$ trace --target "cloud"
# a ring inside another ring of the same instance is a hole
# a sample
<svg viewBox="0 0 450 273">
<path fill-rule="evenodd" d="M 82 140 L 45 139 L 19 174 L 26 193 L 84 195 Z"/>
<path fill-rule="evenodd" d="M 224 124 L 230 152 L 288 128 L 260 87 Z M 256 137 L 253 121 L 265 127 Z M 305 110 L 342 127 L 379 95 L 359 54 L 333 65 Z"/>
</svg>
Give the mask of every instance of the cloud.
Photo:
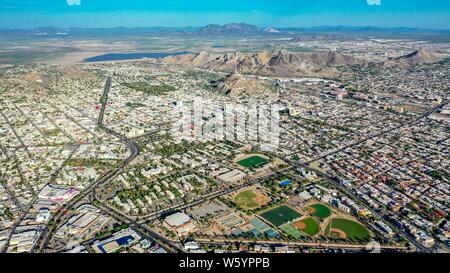
<svg viewBox="0 0 450 273">
<path fill-rule="evenodd" d="M 67 4 L 70 6 L 75 6 L 73 5 L 80 6 L 81 4 L 81 0 L 67 0 Z"/>
<path fill-rule="evenodd" d="M 380 6 L 381 4 L 381 0 L 367 0 L 367 4 L 371 6 L 375 6 L 373 5 Z"/>
</svg>

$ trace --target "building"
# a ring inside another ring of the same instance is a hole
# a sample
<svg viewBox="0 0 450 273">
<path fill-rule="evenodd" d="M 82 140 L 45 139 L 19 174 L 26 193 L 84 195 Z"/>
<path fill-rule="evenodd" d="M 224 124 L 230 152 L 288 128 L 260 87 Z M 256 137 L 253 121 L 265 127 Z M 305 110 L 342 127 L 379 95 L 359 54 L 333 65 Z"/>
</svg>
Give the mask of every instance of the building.
<svg viewBox="0 0 450 273">
<path fill-rule="evenodd" d="M 111 253 L 116 251 L 123 247 L 129 246 L 134 243 L 142 239 L 136 232 L 129 228 L 116 232 L 111 238 L 106 239 L 102 241 L 96 241 L 92 246 L 95 252 L 100 253 Z"/>
<path fill-rule="evenodd" d="M 184 235 L 188 234 L 194 230 L 195 229 L 195 225 L 191 218 L 186 214 L 184 213 L 179 212 L 174 214 L 173 214 L 165 218 L 164 223 L 167 226 L 174 231 L 179 235 Z"/>
<path fill-rule="evenodd" d="M 242 181 L 246 176 L 247 175 L 243 172 L 238 170 L 233 170 L 229 172 L 227 172 L 218 176 L 217 179 L 218 180 L 222 182 L 229 183 L 237 183 Z"/>
</svg>

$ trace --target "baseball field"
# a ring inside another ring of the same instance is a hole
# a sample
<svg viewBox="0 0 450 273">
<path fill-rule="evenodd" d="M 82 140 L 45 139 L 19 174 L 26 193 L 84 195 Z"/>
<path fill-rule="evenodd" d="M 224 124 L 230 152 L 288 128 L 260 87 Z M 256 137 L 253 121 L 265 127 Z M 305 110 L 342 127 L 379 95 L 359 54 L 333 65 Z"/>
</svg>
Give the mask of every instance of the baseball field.
<svg viewBox="0 0 450 273">
<path fill-rule="evenodd" d="M 316 220 L 314 218 L 310 217 L 299 220 L 293 224 L 293 225 L 306 234 L 310 236 L 314 236 L 315 235 L 320 231 L 320 227 Z"/>
<path fill-rule="evenodd" d="M 331 215 L 331 210 L 326 206 L 322 204 L 318 203 L 312 205 L 307 208 L 308 212 L 312 215 L 317 217 L 323 220 Z"/>
<path fill-rule="evenodd" d="M 343 218 L 333 218 L 328 226 L 327 226 L 325 235 L 330 237 L 343 239 L 360 240 L 366 240 L 370 238 L 370 234 L 368 230 L 361 224 L 355 221 Z"/>
<path fill-rule="evenodd" d="M 265 195 L 255 193 L 252 189 L 248 189 L 238 193 L 234 198 L 233 202 L 236 204 L 241 208 L 246 209 L 254 209 L 266 204 L 270 202 L 270 198 Z"/>
</svg>

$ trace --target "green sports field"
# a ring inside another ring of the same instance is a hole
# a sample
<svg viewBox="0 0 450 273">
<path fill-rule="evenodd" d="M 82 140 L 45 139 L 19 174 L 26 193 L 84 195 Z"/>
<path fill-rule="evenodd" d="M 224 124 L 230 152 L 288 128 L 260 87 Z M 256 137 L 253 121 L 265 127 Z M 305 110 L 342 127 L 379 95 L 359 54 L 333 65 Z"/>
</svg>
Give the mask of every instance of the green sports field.
<svg viewBox="0 0 450 273">
<path fill-rule="evenodd" d="M 310 236 L 314 236 L 315 235 L 320 231 L 320 227 L 316 220 L 314 218 L 310 217 L 303 219 L 294 223 L 294 227 L 295 226 L 300 230 L 306 234 Z"/>
<path fill-rule="evenodd" d="M 331 211 L 327 206 L 318 203 L 318 204 L 311 205 L 310 208 L 311 208 L 315 211 L 311 214 L 323 220 L 331 215 Z"/>
<path fill-rule="evenodd" d="M 302 233 L 296 228 L 290 224 L 288 222 L 287 224 L 281 225 L 279 228 L 285 233 L 295 238 L 296 239 L 298 239 L 302 237 Z"/>
<path fill-rule="evenodd" d="M 327 235 L 332 237 L 336 237 L 336 232 L 330 231 L 330 229 L 337 229 L 343 231 L 348 239 L 357 240 L 355 239 L 366 240 L 370 238 L 370 234 L 368 230 L 361 224 L 355 221 L 347 219 L 341 218 L 334 218 L 331 222 L 330 227 L 327 227 L 326 231 L 330 233 L 325 235 Z"/>
<path fill-rule="evenodd" d="M 259 215 L 276 226 L 279 226 L 297 218 L 301 217 L 301 214 L 294 210 L 284 205 L 277 207 L 264 212 Z"/>
<path fill-rule="evenodd" d="M 238 205 L 239 207 L 247 209 L 250 209 L 259 207 L 259 204 L 253 200 L 258 196 L 251 190 L 247 190 L 239 193 L 238 193 L 234 199 L 234 203 Z"/>
<path fill-rule="evenodd" d="M 240 166 L 247 167 L 247 168 L 251 167 L 255 168 L 260 167 L 268 163 L 269 161 L 266 159 L 262 157 L 258 156 L 252 156 L 237 162 Z"/>
</svg>

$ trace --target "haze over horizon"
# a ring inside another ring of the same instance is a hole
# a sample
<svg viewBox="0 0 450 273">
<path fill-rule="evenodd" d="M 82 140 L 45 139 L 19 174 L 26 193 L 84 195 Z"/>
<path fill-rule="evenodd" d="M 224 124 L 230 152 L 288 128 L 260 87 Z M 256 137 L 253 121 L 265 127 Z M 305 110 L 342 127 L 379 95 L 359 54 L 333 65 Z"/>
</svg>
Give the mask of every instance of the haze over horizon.
<svg viewBox="0 0 450 273">
<path fill-rule="evenodd" d="M 318 0 L 313 3 L 309 1 L 299 0 L 272 1 L 268 0 L 249 0 L 245 1 L 231 0 L 226 2 L 212 3 L 205 0 L 190 1 L 170 0 L 163 3 L 155 3 L 132 0 L 128 1 L 112 0 L 107 2 L 98 0 L 50 0 L 38 3 L 30 0 L 0 0 L 0 28 L 32 28 L 50 26 L 65 28 L 74 27 L 97 28 L 130 27 L 182 27 L 191 26 L 198 27 L 210 24 L 224 24 L 232 22 L 243 22 L 263 27 L 304 27 L 327 26 L 367 26 L 396 28 L 397 27 L 406 27 L 428 29 L 450 29 L 450 1 L 442 0 L 433 1 L 415 0 L 406 1 L 384 0 L 356 0 L 346 1 Z"/>
</svg>

